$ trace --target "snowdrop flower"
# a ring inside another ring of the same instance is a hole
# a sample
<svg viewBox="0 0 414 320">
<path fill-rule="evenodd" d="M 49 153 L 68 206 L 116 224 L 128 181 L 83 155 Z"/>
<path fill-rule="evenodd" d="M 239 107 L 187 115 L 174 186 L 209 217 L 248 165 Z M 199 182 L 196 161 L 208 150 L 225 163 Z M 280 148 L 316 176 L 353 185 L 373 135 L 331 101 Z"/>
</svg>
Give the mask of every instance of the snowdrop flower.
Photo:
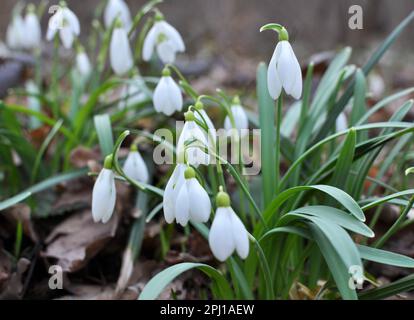
<svg viewBox="0 0 414 320">
<path fill-rule="evenodd" d="M 92 69 L 91 66 L 90 61 L 83 47 L 79 46 L 78 48 L 78 52 L 76 58 L 76 67 L 81 76 L 86 77 L 90 75 Z"/>
<path fill-rule="evenodd" d="M 100 222 L 104 223 L 108 222 L 112 215 L 115 207 L 116 197 L 116 190 L 115 183 L 114 174 L 112 170 L 112 162 L 113 158 L 111 154 L 105 158 L 105 159 L 103 168 L 99 174 L 93 188 L 92 199 L 92 213 L 94 221 L 97 222 L 102 221 Z"/>
<path fill-rule="evenodd" d="M 7 29 L 6 36 L 6 42 L 9 48 L 17 50 L 22 49 L 24 48 L 25 32 L 25 23 L 22 17 L 18 14 L 12 18 L 12 20 Z"/>
<path fill-rule="evenodd" d="M 176 29 L 165 21 L 162 15 L 157 14 L 156 21 L 153 26 L 148 33 L 144 41 L 143 48 L 143 55 L 142 57 L 144 61 L 149 61 L 151 58 L 155 49 L 160 60 L 165 64 L 172 63 L 175 61 L 176 53 L 185 51 L 185 46 L 183 40 L 181 36 Z"/>
<path fill-rule="evenodd" d="M 130 11 L 127 5 L 124 1 L 125 0 L 109 0 L 105 9 L 104 14 L 104 21 L 106 28 L 109 28 L 117 17 L 120 19 L 123 25 L 128 31 L 131 27 L 132 23 Z"/>
<path fill-rule="evenodd" d="M 166 186 L 163 197 L 163 210 L 165 219 L 167 223 L 172 223 L 176 216 L 176 202 L 178 195 L 179 190 L 180 192 L 181 187 L 185 181 L 184 173 L 188 166 L 182 163 L 178 163 L 175 168 Z"/>
<path fill-rule="evenodd" d="M 279 98 L 282 88 L 284 89 L 286 93 L 297 99 L 301 98 L 302 90 L 302 75 L 299 63 L 288 40 L 289 39 L 287 30 L 283 27 L 279 31 L 279 41 L 277 44 L 269 64 L 267 74 L 267 83 L 270 96 L 275 100 Z M 263 26 L 261 31 L 266 29 Z"/>
<path fill-rule="evenodd" d="M 217 209 L 209 234 L 209 245 L 215 257 L 220 261 L 224 261 L 231 256 L 235 250 L 240 257 L 240 258 L 244 259 L 248 256 L 249 250 L 249 242 L 248 233 L 242 222 L 230 206 L 230 198 L 228 194 L 222 191 L 221 189 L 216 198 Z"/>
<path fill-rule="evenodd" d="M 346 116 L 344 112 L 341 112 L 337 118 L 336 121 L 336 132 L 340 132 L 345 130 L 348 129 L 348 125 Z"/>
<path fill-rule="evenodd" d="M 147 167 L 135 144 L 132 144 L 131 148 L 123 167 L 123 170 L 126 176 L 130 178 L 139 182 L 147 183 L 149 179 L 149 175 Z"/>
<path fill-rule="evenodd" d="M 48 24 L 48 28 L 46 38 L 48 41 L 52 41 L 58 31 L 63 45 L 66 49 L 71 48 L 74 40 L 80 33 L 80 25 L 79 21 L 77 17 L 65 4 L 67 3 L 61 2 L 60 8 L 56 12 L 50 19 Z"/>
<path fill-rule="evenodd" d="M 129 42 L 128 37 L 127 31 L 121 25 L 119 20 L 113 32 L 110 44 L 110 60 L 111 66 L 116 75 L 123 75 L 133 68 L 133 57 Z"/>
<path fill-rule="evenodd" d="M 197 101 L 194 106 L 194 108 L 198 111 L 194 113 L 196 119 L 203 123 L 204 120 L 206 124 L 208 129 L 208 133 L 206 133 L 206 136 L 209 142 L 210 147 L 214 149 L 215 149 L 215 142 L 217 134 L 215 127 L 207 113 L 206 113 L 204 109 L 204 105 L 201 101 Z"/>
<path fill-rule="evenodd" d="M 172 115 L 176 111 L 181 111 L 183 103 L 183 99 L 182 94 L 180 88 L 171 76 L 171 74 L 168 68 L 164 68 L 162 72 L 162 76 L 156 87 L 154 91 L 153 97 L 153 101 L 154 107 L 157 112 L 161 112 L 168 116 Z"/>
<path fill-rule="evenodd" d="M 178 141 L 177 146 L 177 154 L 179 158 L 178 161 L 181 162 L 186 161 L 189 165 L 197 166 L 201 164 L 208 165 L 210 162 L 210 155 L 206 153 L 203 149 L 208 148 L 208 141 L 205 134 L 195 121 L 195 114 L 191 111 L 185 112 L 185 123 Z"/>
<path fill-rule="evenodd" d="M 209 197 L 207 193 L 200 184 L 196 178 L 195 172 L 193 168 L 187 167 L 184 172 L 184 180 L 179 187 L 175 203 L 174 213 L 176 221 L 183 226 L 187 225 L 188 221 L 195 223 L 203 223 L 208 221 L 211 209 L 211 205 Z"/>
<path fill-rule="evenodd" d="M 233 128 L 233 124 L 229 115 L 226 116 L 224 123 L 224 127 L 228 133 L 228 135 L 231 135 L 232 129 L 236 129 L 238 133 L 242 136 L 245 136 L 248 132 L 249 123 L 248 122 L 248 118 L 243 108 L 240 104 L 240 100 L 236 96 L 230 109 L 230 110 L 232 114 L 232 117 L 234 121 L 234 126 Z"/>
<path fill-rule="evenodd" d="M 39 47 L 41 44 L 41 28 L 39 20 L 35 12 L 35 8 L 33 4 L 29 4 L 27 8 L 27 13 L 25 17 L 24 24 L 24 44 L 23 44 L 26 49 L 33 49 Z"/>
</svg>

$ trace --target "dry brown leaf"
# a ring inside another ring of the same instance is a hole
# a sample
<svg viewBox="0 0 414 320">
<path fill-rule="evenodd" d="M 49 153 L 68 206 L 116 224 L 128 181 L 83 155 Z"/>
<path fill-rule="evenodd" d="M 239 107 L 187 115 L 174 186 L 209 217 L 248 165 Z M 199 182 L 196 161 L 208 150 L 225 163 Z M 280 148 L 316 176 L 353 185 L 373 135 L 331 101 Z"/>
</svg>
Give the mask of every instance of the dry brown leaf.
<svg viewBox="0 0 414 320">
<path fill-rule="evenodd" d="M 70 155 L 70 162 L 74 167 L 78 168 L 82 168 L 87 166 L 89 161 L 93 160 L 97 162 L 98 161 L 99 161 L 101 157 L 99 151 L 95 149 L 92 149 L 81 146 L 79 146 L 72 150 L 72 151 Z"/>
<path fill-rule="evenodd" d="M 115 214 L 107 224 L 95 223 L 92 218 L 91 210 L 85 210 L 69 217 L 56 227 L 46 239 L 47 246 L 45 251 L 42 255 L 49 258 L 54 258 L 58 260 L 56 264 L 61 266 L 64 272 L 74 272 L 83 268 L 89 260 L 102 250 L 107 242 L 115 235 L 119 219 L 119 214 Z"/>
</svg>

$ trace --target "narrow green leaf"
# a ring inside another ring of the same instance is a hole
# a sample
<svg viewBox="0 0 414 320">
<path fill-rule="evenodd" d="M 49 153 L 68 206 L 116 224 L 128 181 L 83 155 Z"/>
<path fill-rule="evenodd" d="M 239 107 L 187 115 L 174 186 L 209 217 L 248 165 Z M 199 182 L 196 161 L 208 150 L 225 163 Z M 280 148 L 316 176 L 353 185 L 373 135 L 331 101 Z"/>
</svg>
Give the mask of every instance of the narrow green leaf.
<svg viewBox="0 0 414 320">
<path fill-rule="evenodd" d="M 112 152 L 114 143 L 110 118 L 108 114 L 104 114 L 100 115 L 96 115 L 94 118 L 94 122 L 100 145 L 101 151 L 103 158 L 108 155 Z"/>
<path fill-rule="evenodd" d="M 198 263 L 181 263 L 172 266 L 164 270 L 159 273 L 148 282 L 137 299 L 142 300 L 151 300 L 156 299 L 166 286 L 170 283 L 177 277 L 181 274 L 192 269 L 198 269 L 203 272 L 213 280 L 214 280 L 217 285 L 220 294 L 220 298 L 227 299 L 232 299 L 233 295 L 231 289 L 223 275 L 217 270 L 209 265 Z"/>
<path fill-rule="evenodd" d="M 0 203 L 0 211 L 4 210 L 24 200 L 29 197 L 32 193 L 28 191 L 27 191 L 19 194 L 1 202 Z"/>
<path fill-rule="evenodd" d="M 401 267 L 410 268 L 414 268 L 414 259 L 403 255 L 387 251 L 366 246 L 362 245 L 356 245 L 359 251 L 362 259 L 363 259 L 379 263 L 384 264 Z"/>
</svg>

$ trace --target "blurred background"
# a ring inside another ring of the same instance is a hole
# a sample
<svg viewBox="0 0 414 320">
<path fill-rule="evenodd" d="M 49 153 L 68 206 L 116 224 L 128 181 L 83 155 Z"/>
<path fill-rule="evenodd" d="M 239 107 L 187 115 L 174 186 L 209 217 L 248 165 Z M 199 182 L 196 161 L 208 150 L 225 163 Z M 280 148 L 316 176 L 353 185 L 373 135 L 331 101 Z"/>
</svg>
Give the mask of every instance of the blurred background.
<svg viewBox="0 0 414 320">
<path fill-rule="evenodd" d="M 182 34 L 187 47 L 186 55 L 179 55 L 178 65 L 186 74 L 207 75 L 219 85 L 226 85 L 227 77 L 237 81 L 238 87 L 244 83 L 251 84 L 254 79 L 256 66 L 259 61 L 268 61 L 274 49 L 277 35 L 273 32 L 258 33 L 260 26 L 270 22 L 276 22 L 287 26 L 296 53 L 303 66 L 322 52 L 339 49 L 345 46 L 353 46 L 352 62 L 360 66 L 375 48 L 414 7 L 414 0 L 344 0 L 338 1 L 318 0 L 184 0 L 165 0 L 160 6 L 166 17 Z M 414 61 L 414 34 L 412 25 L 398 40 L 380 63 L 380 72 L 392 87 L 413 85 L 414 64 L 405 61 Z M 85 38 L 95 10 L 102 0 L 66 0 L 69 5 L 79 17 L 82 23 L 83 35 Z M 15 0 L 1 0 L 0 19 L 0 38 L 4 39 L 7 25 L 10 20 L 12 7 L 18 2 Z M 348 26 L 348 21 L 351 16 L 348 12 L 349 7 L 356 4 L 363 8 L 363 30 L 351 30 Z M 146 1 L 144 0 L 126 0 L 133 15 Z M 45 32 L 49 14 L 43 16 L 43 32 Z M 49 5 L 58 4 L 59 0 L 50 0 Z M 39 3 L 41 0 L 33 0 L 28 2 Z"/>
</svg>

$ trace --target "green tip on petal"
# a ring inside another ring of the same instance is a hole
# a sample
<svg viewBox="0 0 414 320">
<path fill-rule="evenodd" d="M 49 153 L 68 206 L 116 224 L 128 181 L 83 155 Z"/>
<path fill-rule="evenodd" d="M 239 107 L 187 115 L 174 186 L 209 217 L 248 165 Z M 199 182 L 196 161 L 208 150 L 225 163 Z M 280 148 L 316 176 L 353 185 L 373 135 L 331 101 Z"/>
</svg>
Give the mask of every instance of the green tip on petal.
<svg viewBox="0 0 414 320">
<path fill-rule="evenodd" d="M 167 67 L 165 67 L 162 71 L 162 75 L 163 77 L 167 77 L 171 76 L 171 72 L 169 68 Z"/>
<path fill-rule="evenodd" d="M 189 167 L 185 170 L 184 175 L 186 180 L 191 179 L 196 177 L 196 175 L 195 171 L 192 167 Z"/>
<path fill-rule="evenodd" d="M 193 121 L 195 120 L 195 116 L 193 112 L 192 111 L 188 111 L 185 113 L 184 114 L 185 121 Z M 191 107 L 190 105 L 189 110 Z"/>
<path fill-rule="evenodd" d="M 138 151 L 138 148 L 136 144 L 134 142 L 132 145 L 131 143 L 130 150 L 131 152 L 135 152 Z"/>
<path fill-rule="evenodd" d="M 107 169 L 112 169 L 113 163 L 113 154 L 109 154 L 111 155 L 106 156 L 104 162 L 104 168 Z"/>
<path fill-rule="evenodd" d="M 216 206 L 219 207 L 229 207 L 231 203 L 229 195 L 225 192 L 224 192 L 222 187 L 220 186 L 219 192 L 217 193 L 216 198 Z"/>
<path fill-rule="evenodd" d="M 201 101 L 197 101 L 194 106 L 194 107 L 196 110 L 200 110 L 204 109 L 204 105 Z"/>
</svg>

